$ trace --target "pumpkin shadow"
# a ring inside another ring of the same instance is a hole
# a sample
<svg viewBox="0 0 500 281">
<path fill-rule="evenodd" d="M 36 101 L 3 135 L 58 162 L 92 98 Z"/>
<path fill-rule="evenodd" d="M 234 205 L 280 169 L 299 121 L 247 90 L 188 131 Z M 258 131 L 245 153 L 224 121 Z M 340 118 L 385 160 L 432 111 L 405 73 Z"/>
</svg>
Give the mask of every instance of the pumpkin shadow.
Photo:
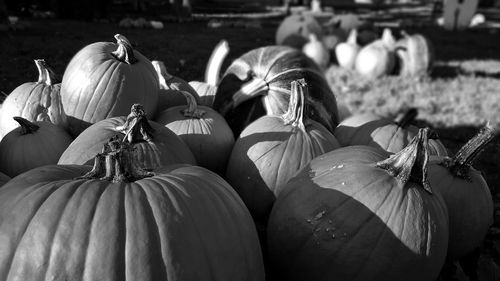
<svg viewBox="0 0 500 281">
<path fill-rule="evenodd" d="M 288 192 L 280 193 L 272 211 L 268 226 L 269 276 L 271 281 L 308 280 L 332 280 L 332 275 L 337 280 L 436 280 L 445 258 L 447 241 L 438 239 L 431 242 L 443 244 L 435 246 L 442 251 L 429 251 L 430 259 L 424 255 L 425 251 L 420 250 L 422 254 L 406 245 L 401 238 L 401 227 L 396 223 L 390 228 L 387 223 L 399 214 L 390 215 L 382 209 L 373 210 L 354 198 L 338 190 L 323 188 L 304 175 L 312 171 L 306 170 L 299 179 L 290 181 L 289 185 L 295 189 L 302 189 L 300 198 L 296 195 L 289 201 Z M 406 221 L 404 226 L 409 228 L 413 221 Z M 284 206 L 288 209 L 278 212 L 279 208 Z M 292 211 L 291 206 L 297 206 Z"/>
<path fill-rule="evenodd" d="M 435 65 L 432 70 L 431 74 L 431 78 L 455 78 L 459 76 L 462 72 L 461 68 L 457 66 L 443 65 Z"/>
</svg>

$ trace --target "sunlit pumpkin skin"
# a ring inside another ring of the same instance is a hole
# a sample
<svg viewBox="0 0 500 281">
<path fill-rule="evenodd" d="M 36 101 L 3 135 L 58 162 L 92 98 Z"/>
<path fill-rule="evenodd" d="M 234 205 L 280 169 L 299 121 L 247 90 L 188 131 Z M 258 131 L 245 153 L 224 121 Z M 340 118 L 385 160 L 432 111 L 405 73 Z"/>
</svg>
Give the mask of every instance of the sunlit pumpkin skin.
<svg viewBox="0 0 500 281">
<path fill-rule="evenodd" d="M 284 115 L 264 116 L 251 123 L 241 134 L 237 140 L 231 153 L 226 174 L 226 179 L 236 190 L 243 200 L 256 221 L 266 222 L 279 188 L 283 185 L 299 170 L 315 157 L 332 150 L 340 146 L 335 138 L 324 126 L 304 116 L 303 98 L 306 94 L 308 86 L 302 81 L 293 81 L 290 108 Z"/>
<path fill-rule="evenodd" d="M 398 152 L 408 145 L 413 138 L 418 134 L 419 128 L 411 124 L 418 113 L 415 109 L 411 109 L 399 120 L 382 117 L 377 118 L 377 115 L 369 113 L 359 116 L 353 116 L 341 122 L 333 132 L 342 146 L 359 145 L 366 145 L 382 149 L 389 152 L 394 153 Z M 437 139 L 431 139 L 428 141 L 429 147 L 429 154 L 434 155 L 448 156 L 447 148 Z"/>
<path fill-rule="evenodd" d="M 87 176 L 91 166 L 68 165 L 51 165 L 35 169 L 13 179 L 0 189 L 0 243 L 2 250 L 0 257 L 0 279 L 5 281 L 18 280 L 83 280 L 136 281 L 179 280 L 194 281 L 201 280 L 220 281 L 247 280 L 264 281 L 264 274 L 262 257 L 256 232 L 250 215 L 234 190 L 220 177 L 204 168 L 193 166 L 174 166 L 166 167 L 135 180 L 128 176 L 123 180 L 126 173 L 119 175 L 111 169 L 112 179 Z"/>
<path fill-rule="evenodd" d="M 127 123 L 130 116 L 114 117 L 102 120 L 89 127 L 80 134 L 69 146 L 60 157 L 58 164 L 66 164 L 91 165 L 96 154 L 100 153 L 103 146 L 111 137 L 117 135 L 121 138 L 125 138 L 125 133 L 129 130 L 128 126 L 133 126 L 136 128 L 133 133 L 128 134 L 137 151 L 137 156 L 143 169 L 153 170 L 161 166 L 165 166 L 175 164 L 197 164 L 194 156 L 186 144 L 173 132 L 161 124 L 151 121 L 146 120 L 147 124 L 134 123 L 134 121 Z M 141 132 L 145 132 L 146 136 L 142 135 Z M 122 129 L 119 127 L 127 127 Z"/>
<path fill-rule="evenodd" d="M 398 60 L 399 75 L 409 77 L 422 77 L 429 74 L 432 69 L 434 58 L 434 49 L 430 40 L 422 34 L 414 34 L 410 35 L 403 31 L 402 33 L 403 37 L 396 42 L 396 46 L 395 53 Z"/>
<path fill-rule="evenodd" d="M 163 61 L 152 61 L 152 65 L 153 65 L 158 76 L 160 89 L 158 97 L 158 101 L 157 112 L 160 112 L 170 107 L 186 104 L 186 99 L 182 93 L 182 91 L 185 91 L 192 95 L 198 102 L 199 98 L 196 90 L 191 87 L 186 81 L 169 73 Z"/>
<path fill-rule="evenodd" d="M 158 123 L 163 125 L 171 130 L 181 138 L 185 142 L 192 152 L 198 164 L 199 165 L 219 174 L 223 175 L 226 169 L 226 164 L 234 144 L 234 137 L 230 127 L 222 116 L 210 107 L 202 106 L 198 106 L 194 97 L 188 93 L 185 94 L 188 101 L 188 105 L 172 107 L 161 112 L 157 116 L 155 120 Z"/>
<path fill-rule="evenodd" d="M 199 81 L 190 81 L 189 84 L 197 93 L 200 98 L 199 105 L 205 106 L 212 107 L 217 89 L 217 86 L 209 84 L 205 82 Z"/>
<path fill-rule="evenodd" d="M 268 46 L 258 48 L 250 51 L 236 59 L 227 69 L 218 87 L 213 106 L 219 112 L 225 117 L 236 136 L 251 122 L 264 115 L 281 115 L 288 110 L 291 82 L 302 78 L 310 87 L 306 98 L 310 109 L 310 118 L 320 123 L 332 132 L 338 123 L 338 116 L 336 100 L 323 74 L 316 64 L 299 50 L 283 46 Z"/>
<path fill-rule="evenodd" d="M 49 121 L 65 129 L 68 127 L 68 121 L 62 105 L 60 93 L 60 86 L 52 70 L 43 59 L 36 59 L 35 63 L 39 71 L 39 78 L 37 82 L 30 82 L 22 84 L 11 92 L 4 100 L 0 112 L 0 138 L 4 136 L 9 132 L 20 125 L 12 118 L 16 116 L 22 117 L 30 121 Z"/>
<path fill-rule="evenodd" d="M 493 201 L 490 189 L 487 184 L 480 171 L 476 170 L 470 165 L 480 152 L 498 133 L 498 129 L 488 124 L 473 138 L 466 144 L 451 158 L 445 157 L 433 157 L 430 159 L 429 174 L 429 180 L 435 191 L 440 193 L 443 197 L 448 208 L 450 227 L 450 233 L 448 251 L 448 259 L 453 260 L 466 256 L 481 246 L 490 226 L 494 223 L 493 219 L 494 209 Z"/>
<path fill-rule="evenodd" d="M 425 172 L 427 154 L 423 149 L 426 145 L 422 137 L 404 153 L 390 157 L 385 151 L 365 146 L 354 146 L 337 149 L 314 159 L 288 182 L 284 190 L 278 197 L 269 218 L 268 231 L 268 242 L 271 264 L 281 280 L 332 280 L 332 275 L 335 280 L 385 280 L 389 281 L 406 280 L 436 280 L 445 260 L 448 240 L 448 216 L 445 204 L 438 192 L 432 192 L 425 178 Z"/>
<path fill-rule="evenodd" d="M 99 42 L 88 45 L 79 51 L 71 60 L 66 68 L 61 85 L 61 92 L 62 102 L 66 113 L 70 118 L 70 130 L 73 136 L 77 136 L 83 130 L 94 123 L 107 118 L 119 116 L 126 116 L 129 112 L 132 105 L 136 103 L 142 104 L 148 113 L 148 117 L 153 117 L 156 112 L 159 86 L 158 77 L 150 61 L 139 52 L 133 49 L 129 41 L 121 35 L 116 34 L 117 43 L 107 42 Z"/>
<path fill-rule="evenodd" d="M 64 151 L 69 146 L 73 139 L 64 129 L 49 122 L 45 121 L 40 121 L 32 122 L 20 117 L 14 117 L 20 126 L 8 133 L 0 142 L 0 171 L 4 173 L 10 177 L 14 177 L 33 168 L 45 165 L 56 164 Z"/>
<path fill-rule="evenodd" d="M 280 45 L 289 46 L 297 49 L 301 49 L 308 40 L 308 36 L 311 34 L 315 34 L 318 38 L 322 38 L 323 34 L 323 29 L 316 19 L 312 15 L 302 14 L 295 14 L 284 18 L 278 27 L 276 31 L 275 42 L 276 40 L 276 45 Z"/>
</svg>

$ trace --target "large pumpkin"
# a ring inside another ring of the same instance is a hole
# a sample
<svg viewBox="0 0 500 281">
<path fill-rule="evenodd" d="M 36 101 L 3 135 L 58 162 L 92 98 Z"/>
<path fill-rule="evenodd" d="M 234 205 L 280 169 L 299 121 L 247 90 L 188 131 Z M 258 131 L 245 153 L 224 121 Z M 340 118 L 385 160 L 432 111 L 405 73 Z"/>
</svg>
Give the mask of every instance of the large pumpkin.
<svg viewBox="0 0 500 281">
<path fill-rule="evenodd" d="M 39 72 L 39 77 L 37 82 L 29 82 L 21 85 L 15 89 L 5 98 L 0 111 L 0 138 L 4 136 L 9 132 L 20 125 L 12 118 L 16 116 L 22 117 L 31 121 L 49 121 L 65 129 L 68 127 L 68 121 L 62 105 L 60 93 L 60 86 L 53 71 L 47 63 L 42 59 L 34 60 Z"/>
<path fill-rule="evenodd" d="M 269 218 L 268 231 L 268 244 L 271 263 L 280 280 L 356 280 L 360 281 L 375 280 L 398 281 L 402 280 L 431 281 L 436 279 L 445 260 L 448 240 L 448 216 L 446 206 L 440 194 L 432 191 L 427 180 L 427 129 L 423 129 L 406 149 L 391 156 L 382 150 L 365 146 L 354 146 L 337 149 L 314 159 L 291 179 L 277 198 Z"/>
<path fill-rule="evenodd" d="M 323 74 L 316 64 L 299 50 L 283 46 L 268 46 L 251 50 L 234 61 L 226 71 L 218 87 L 213 106 L 218 111 L 225 117 L 236 136 L 251 122 L 264 115 L 282 115 L 288 110 L 288 104 L 291 88 L 291 82 L 303 78 L 310 88 L 306 97 L 306 102 L 310 108 L 309 113 L 311 118 L 325 126 L 328 130 L 332 131 L 338 123 L 338 117 L 336 100 Z"/>
<path fill-rule="evenodd" d="M 153 117 L 156 112 L 159 86 L 158 77 L 150 61 L 140 53 L 134 50 L 131 44 L 123 35 L 114 35 L 118 43 L 104 42 L 99 42 L 91 44 L 83 48 L 72 58 L 67 67 L 64 74 L 61 87 L 62 102 L 66 113 L 70 118 L 70 130 L 72 135 L 76 136 L 87 127 L 96 122 L 110 117 L 123 116 L 128 114 L 131 106 L 136 103 L 142 104 L 148 113 L 148 117 Z"/>
<path fill-rule="evenodd" d="M 100 153 L 103 145 L 112 137 L 116 135 L 129 141 L 137 150 L 136 156 L 138 157 L 142 168 L 152 170 L 161 166 L 176 164 L 197 164 L 194 156 L 186 144 L 172 131 L 160 124 L 148 120 L 142 106 L 133 104 L 130 115 L 126 116 L 108 118 L 100 121 L 87 128 L 73 141 L 60 157 L 58 164 L 75 164 L 80 165 L 87 164 L 91 164 L 96 154 Z"/>
<path fill-rule="evenodd" d="M 292 93 L 288 111 L 284 115 L 263 116 L 246 127 L 237 140 L 231 153 L 226 174 L 226 179 L 236 190 L 243 200 L 255 219 L 265 223 L 280 188 L 299 170 L 315 157 L 340 147 L 334 136 L 320 124 L 304 116 L 305 112 L 304 96 L 307 96 L 308 86 L 302 80 L 292 82 Z"/>
<path fill-rule="evenodd" d="M 493 223 L 493 216 L 494 212 L 492 195 L 490 190 L 480 171 L 474 169 L 471 165 L 488 143 L 490 143 L 498 133 L 498 128 L 494 128 L 491 124 L 487 124 L 476 136 L 471 139 L 451 158 L 445 157 L 435 157 L 431 158 L 431 164 L 429 168 L 429 179 L 435 191 L 441 193 L 449 210 L 450 230 L 448 253 L 449 260 L 453 260 L 459 258 L 471 253 L 482 245 L 489 228 Z"/>
<path fill-rule="evenodd" d="M 256 231 L 250 215 L 234 190 L 220 177 L 204 168 L 184 165 L 164 167 L 153 174 L 142 171 L 133 163 L 130 147 L 114 141 L 96 159 L 94 170 L 90 166 L 68 165 L 51 165 L 31 170 L 11 180 L 0 189 L 0 243 L 2 251 L 0 258 L 0 279 L 5 281 L 22 280 L 51 280 L 55 281 L 74 280 L 141 281 L 174 280 L 196 281 L 200 280 L 227 281 L 241 280 L 264 281 L 263 263 Z"/>
<path fill-rule="evenodd" d="M 34 168 L 45 165 L 56 164 L 62 154 L 72 141 L 72 137 L 63 129 L 47 121 L 42 121 L 32 122 L 20 117 L 13 117 L 20 126 L 8 133 L 0 142 L 0 171 L 12 177 Z"/>
</svg>

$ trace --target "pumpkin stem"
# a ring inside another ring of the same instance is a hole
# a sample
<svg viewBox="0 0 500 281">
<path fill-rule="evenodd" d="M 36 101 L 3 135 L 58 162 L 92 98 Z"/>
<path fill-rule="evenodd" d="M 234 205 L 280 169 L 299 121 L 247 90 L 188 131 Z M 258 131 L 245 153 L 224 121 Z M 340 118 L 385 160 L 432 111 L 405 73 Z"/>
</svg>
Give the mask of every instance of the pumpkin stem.
<svg viewBox="0 0 500 281">
<path fill-rule="evenodd" d="M 487 122 L 485 126 L 480 129 L 480 131 L 465 144 L 459 150 L 452 158 L 445 158 L 441 164 L 449 169 L 449 170 L 454 176 L 462 178 L 468 180 L 469 176 L 470 167 L 472 163 L 491 141 L 495 138 L 498 133 L 498 127 L 493 126 L 491 122 Z"/>
<path fill-rule="evenodd" d="M 55 74 L 51 67 L 46 63 L 44 59 L 35 59 L 34 61 L 37 67 L 39 73 L 39 77 L 37 83 L 42 83 L 50 86 L 55 84 L 58 82 Z"/>
<path fill-rule="evenodd" d="M 348 44 L 357 45 L 357 29 L 352 29 L 350 32 L 348 37 L 346 41 Z"/>
<path fill-rule="evenodd" d="M 308 88 L 306 83 L 304 79 L 300 79 L 291 82 L 291 91 L 289 105 L 288 109 L 286 113 L 282 115 L 283 120 L 285 125 L 291 125 L 300 129 L 305 130 L 304 119 L 304 113 L 306 105 L 305 98 Z"/>
<path fill-rule="evenodd" d="M 128 39 L 124 36 L 120 34 L 117 34 L 114 36 L 117 41 L 118 47 L 116 51 L 112 52 L 112 55 L 118 60 L 125 63 L 129 64 L 133 64 L 137 62 L 138 61 L 134 55 L 134 51 L 132 45 Z"/>
<path fill-rule="evenodd" d="M 147 141 L 148 142 L 152 141 L 153 137 L 154 130 L 149 123 L 144 109 L 142 105 L 138 104 L 134 104 L 131 108 L 131 113 L 127 117 L 125 123 L 121 126 L 114 127 L 116 128 L 114 129 L 125 134 L 123 141 L 127 141 L 132 144 L 143 141 Z"/>
<path fill-rule="evenodd" d="M 198 106 L 195 98 L 193 95 L 186 91 L 180 91 L 185 97 L 187 101 L 187 108 L 183 110 L 182 111 L 182 112 L 185 117 L 192 118 L 196 118 L 198 119 L 202 117 L 206 112 L 206 111 L 198 109 Z"/>
<path fill-rule="evenodd" d="M 265 94 L 269 91 L 269 87 L 268 83 L 264 80 L 255 76 L 256 75 L 252 72 L 250 70 L 248 76 L 252 78 L 242 86 L 239 91 L 236 92 L 232 97 L 232 106 L 237 107 L 242 103 L 246 101 L 259 95 Z"/>
<path fill-rule="evenodd" d="M 384 44 L 389 50 L 393 51 L 395 47 L 396 43 L 396 41 L 392 33 L 391 29 L 387 28 L 385 28 L 381 37 L 381 39 Z"/>
<path fill-rule="evenodd" d="M 170 88 L 166 82 L 174 77 L 170 74 L 169 74 L 163 61 L 159 61 L 153 60 L 152 63 L 155 69 L 159 79 L 160 89 L 164 89 L 166 90 L 170 89 Z"/>
<path fill-rule="evenodd" d="M 22 135 L 31 134 L 35 133 L 40 127 L 37 125 L 24 118 L 17 116 L 13 117 L 13 119 L 19 123 L 21 130 L 20 134 Z"/>
<path fill-rule="evenodd" d="M 403 116 L 396 120 L 395 121 L 396 125 L 401 128 L 406 128 L 414 121 L 418 114 L 418 110 L 415 108 L 410 108 L 410 109 L 406 111 L 406 112 Z"/>
<path fill-rule="evenodd" d="M 427 166 L 429 157 L 428 144 L 429 135 L 431 134 L 430 129 L 424 128 L 425 129 L 420 129 L 418 133 L 406 147 L 398 153 L 394 154 L 387 159 L 376 163 L 377 167 L 384 169 L 391 175 L 395 177 L 401 184 L 402 187 L 409 181 L 420 183 L 426 191 L 432 194 L 432 191 L 427 176 Z"/>
<path fill-rule="evenodd" d="M 210 85 L 215 86 L 219 83 L 220 74 L 220 70 L 222 66 L 224 60 L 228 54 L 230 49 L 227 40 L 221 40 L 215 47 L 209 59 L 205 72 L 205 82 Z"/>
</svg>

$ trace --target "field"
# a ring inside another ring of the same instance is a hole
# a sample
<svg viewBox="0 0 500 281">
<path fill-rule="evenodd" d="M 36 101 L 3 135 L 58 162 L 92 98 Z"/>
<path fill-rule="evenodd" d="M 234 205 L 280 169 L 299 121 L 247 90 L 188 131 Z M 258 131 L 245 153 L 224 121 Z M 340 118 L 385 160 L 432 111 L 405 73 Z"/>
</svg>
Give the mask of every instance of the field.
<svg viewBox="0 0 500 281">
<path fill-rule="evenodd" d="M 450 151 L 454 152 L 470 138 L 487 119 L 500 125 L 500 53 L 497 48 L 500 44 L 499 28 L 481 28 L 460 32 L 445 31 L 437 27 L 421 26 L 406 29 L 410 33 L 419 32 L 428 36 L 435 47 L 437 61 L 432 76 L 416 82 L 394 76 L 375 81 L 364 80 L 355 74 L 333 66 L 325 73 L 337 97 L 354 113 L 371 111 L 385 115 L 393 115 L 409 107 L 419 108 L 418 123 L 435 129 Z M 237 23 L 217 28 L 209 28 L 206 21 L 199 20 L 182 23 L 167 22 L 163 30 L 121 28 L 115 23 L 107 23 L 28 19 L 26 30 L 0 31 L 0 93 L 7 96 L 17 85 L 37 79 L 37 71 L 33 59 L 44 58 L 61 77 L 67 64 L 75 53 L 87 44 L 100 41 L 114 41 L 113 35 L 119 33 L 128 37 L 139 51 L 151 60 L 161 60 L 165 62 L 170 73 L 189 81 L 203 79 L 205 67 L 213 47 L 222 39 L 227 39 L 231 50 L 224 67 L 241 54 L 254 48 L 273 44 L 278 20 L 252 21 L 259 24 L 245 26 Z M 500 262 L 500 160 L 500 140 L 497 136 L 473 165 L 483 172 L 495 199 L 495 222 L 485 243 L 483 253 Z"/>
</svg>

